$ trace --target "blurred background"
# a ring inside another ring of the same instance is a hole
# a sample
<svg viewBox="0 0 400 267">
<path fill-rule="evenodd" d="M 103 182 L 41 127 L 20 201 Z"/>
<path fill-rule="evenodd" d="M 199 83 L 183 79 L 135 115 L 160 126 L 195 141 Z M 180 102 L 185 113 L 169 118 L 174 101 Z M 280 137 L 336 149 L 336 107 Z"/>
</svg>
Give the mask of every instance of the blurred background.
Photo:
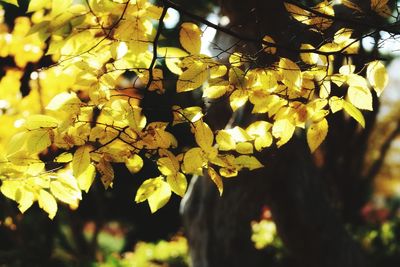
<svg viewBox="0 0 400 267">
<path fill-rule="evenodd" d="M 61 204 L 55 220 L 50 220 L 44 212 L 35 205 L 23 214 L 18 211 L 17 204 L 0 194 L 0 266 L 97 266 L 101 267 L 134 266 L 169 266 L 173 267 L 189 266 L 188 247 L 179 210 L 180 199 L 174 195 L 169 204 L 152 215 L 147 204 L 134 204 L 134 196 L 144 177 L 150 177 L 151 170 L 145 168 L 133 175 L 123 166 L 116 165 L 116 181 L 112 190 L 106 190 L 98 179 L 75 210 Z M 389 85 L 380 98 L 380 103 L 373 113 L 372 125 L 365 142 L 367 146 L 358 157 L 362 159 L 364 171 L 368 171 L 368 183 L 367 190 L 362 190 L 361 205 L 351 211 L 357 218 L 356 224 L 349 220 L 346 228 L 352 236 L 364 249 L 375 266 L 400 267 L 400 88 L 400 59 L 395 51 L 400 51 L 400 43 L 391 37 L 389 42 L 382 42 L 379 46 L 375 45 L 375 39 L 363 40 L 362 47 L 366 53 L 375 53 L 379 50 L 388 60 Z M 286 250 L 279 237 L 268 205 L 259 210 L 259 216 L 247 226 L 252 230 L 248 237 L 256 249 L 264 251 L 266 266 L 285 266 Z M 228 17 L 218 15 L 220 10 L 214 1 L 187 1 L 181 0 L 180 4 L 194 13 L 222 25 L 230 24 Z M 1 42 L 15 26 L 17 16 L 24 16 L 28 1 L 19 1 L 21 9 L 3 3 L 2 15 L 5 21 L 0 25 L 0 51 L 5 44 Z M 164 45 L 177 45 L 179 24 L 187 19 L 172 11 L 163 34 Z M 20 82 L 19 87 L 24 97 L 29 95 L 31 74 L 38 65 L 42 67 L 51 64 L 51 59 L 45 56 L 37 63 L 27 63 L 23 75 L 17 78 Z M 12 55 L 0 55 L 0 106 L 7 84 L 4 77 L 7 69 L 18 68 Z M 211 43 L 216 32 L 203 26 L 205 44 Z M 205 53 L 212 53 L 210 46 L 206 45 L 201 50 Z M 382 32 L 380 37 L 385 38 L 386 33 Z"/>
</svg>

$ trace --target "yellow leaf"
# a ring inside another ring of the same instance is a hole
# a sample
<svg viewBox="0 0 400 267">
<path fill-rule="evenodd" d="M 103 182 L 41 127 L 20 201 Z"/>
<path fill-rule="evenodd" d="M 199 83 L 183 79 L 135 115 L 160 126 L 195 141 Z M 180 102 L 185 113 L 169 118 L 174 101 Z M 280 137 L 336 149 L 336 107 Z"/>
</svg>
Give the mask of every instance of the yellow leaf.
<svg viewBox="0 0 400 267">
<path fill-rule="evenodd" d="M 227 67 L 225 65 L 221 65 L 217 64 L 218 65 L 211 66 L 210 69 L 210 78 L 213 79 L 224 76 L 227 72 Z"/>
<path fill-rule="evenodd" d="M 178 75 L 182 74 L 182 70 L 179 66 L 181 59 L 188 56 L 188 53 L 181 49 L 172 47 L 164 47 L 160 48 L 157 48 L 157 51 L 160 56 L 164 57 L 166 65 L 171 72 Z"/>
<path fill-rule="evenodd" d="M 67 163 L 72 161 L 73 159 L 73 155 L 71 153 L 65 152 L 61 154 L 54 159 L 54 162 L 61 163 Z"/>
<path fill-rule="evenodd" d="M 231 67 L 229 70 L 229 83 L 234 86 L 241 89 L 244 89 L 246 85 L 246 82 L 247 78 L 245 72 L 239 68 L 235 67 Z"/>
<path fill-rule="evenodd" d="M 73 205 L 78 204 L 78 202 L 82 197 L 81 191 L 78 185 L 77 181 L 70 171 L 62 171 L 57 173 L 57 179 L 50 182 L 50 190 L 51 194 L 59 200 L 66 203 Z"/>
<path fill-rule="evenodd" d="M 170 175 L 167 176 L 167 182 L 171 188 L 172 191 L 178 195 L 182 197 L 183 197 L 187 189 L 187 181 L 185 175 L 180 172 L 178 172 L 178 173 Z"/>
<path fill-rule="evenodd" d="M 264 148 L 269 147 L 272 143 L 273 139 L 271 134 L 269 131 L 272 126 L 273 125 L 269 123 L 264 121 L 256 121 L 250 125 L 246 128 L 246 132 L 255 139 L 254 142 L 254 146 L 257 151 L 261 151 Z"/>
<path fill-rule="evenodd" d="M 359 109 L 370 110 L 372 111 L 372 96 L 371 92 L 368 88 L 357 86 L 349 86 L 347 94 L 348 99 L 355 107 Z"/>
<path fill-rule="evenodd" d="M 244 61 L 243 56 L 242 54 L 238 52 L 234 52 L 234 53 L 230 55 L 229 60 L 229 62 L 232 66 L 237 67 L 241 67 L 239 66 L 243 65 Z"/>
<path fill-rule="evenodd" d="M 268 122 L 264 121 L 258 121 L 254 122 L 247 127 L 245 131 L 251 136 L 254 137 L 259 137 L 265 135 L 272 126 L 272 124 Z"/>
<path fill-rule="evenodd" d="M 274 137 L 279 139 L 280 140 L 276 143 L 278 147 L 279 147 L 286 143 L 291 139 L 293 135 L 295 130 L 295 126 L 287 119 L 281 119 L 275 121 L 272 128 L 272 134 Z"/>
<path fill-rule="evenodd" d="M 89 164 L 89 165 L 81 174 L 76 177 L 80 189 L 86 192 L 88 192 L 95 178 L 96 173 L 95 171 L 95 167 L 91 164 Z"/>
<path fill-rule="evenodd" d="M 66 92 L 63 92 L 53 97 L 49 104 L 46 107 L 47 110 L 59 111 L 58 110 L 74 113 L 80 112 L 79 111 L 79 110 L 81 103 L 80 99 L 77 96 L 74 92 L 70 93 Z"/>
<path fill-rule="evenodd" d="M 18 189 L 17 190 L 16 199 L 15 199 L 18 203 L 18 209 L 23 213 L 29 208 L 30 208 L 33 203 L 34 199 L 35 201 L 35 196 L 33 192 L 27 188 L 25 187 L 26 188 Z"/>
<path fill-rule="evenodd" d="M 234 163 L 239 166 L 240 170 L 242 168 L 246 168 L 250 170 L 252 170 L 264 167 L 264 166 L 256 157 L 252 156 L 244 155 L 238 156 L 240 157 L 235 158 Z"/>
<path fill-rule="evenodd" d="M 6 151 L 8 156 L 9 156 L 24 149 L 25 144 L 27 139 L 27 137 L 29 134 L 29 132 L 24 132 L 26 131 L 18 133 L 17 133 L 11 137 L 11 139 L 6 145 Z"/>
<path fill-rule="evenodd" d="M 52 0 L 51 16 L 54 17 L 66 11 L 70 7 L 73 2 L 73 0 Z"/>
<path fill-rule="evenodd" d="M 178 93 L 190 91 L 198 88 L 203 85 L 204 82 L 208 79 L 209 75 L 208 66 L 200 61 L 196 61 L 187 68 L 179 77 L 176 86 L 176 90 Z"/>
<path fill-rule="evenodd" d="M 156 91 L 160 93 L 164 93 L 163 78 L 163 73 L 162 69 L 156 68 L 155 67 L 152 71 L 153 74 L 152 81 L 149 86 L 149 91 Z M 138 76 L 141 80 L 144 85 L 147 85 L 149 81 L 149 71 L 147 70 L 144 71 L 138 74 Z"/>
<path fill-rule="evenodd" d="M 203 97 L 209 98 L 213 99 L 218 98 L 222 96 L 230 89 L 229 84 L 229 82 L 222 79 L 217 79 L 219 80 L 209 81 L 208 86 L 205 86 L 203 89 Z"/>
<path fill-rule="evenodd" d="M 388 5 L 388 0 L 371 0 L 371 9 L 377 13 L 381 16 L 385 17 L 389 17 L 391 15 L 391 11 Z"/>
<path fill-rule="evenodd" d="M 369 82 L 377 94 L 379 97 L 387 85 L 388 83 L 388 75 L 385 67 L 382 63 L 382 62 L 377 60 L 369 63 L 367 68 L 366 75 L 367 73 L 367 78 Z"/>
<path fill-rule="evenodd" d="M 220 176 L 212 167 L 208 167 L 208 171 L 207 169 L 208 174 L 211 179 L 215 184 L 216 185 L 220 195 L 222 195 L 223 191 L 223 184 L 222 180 Z"/>
<path fill-rule="evenodd" d="M 282 75 L 283 77 L 282 81 L 289 89 L 290 90 L 300 91 L 302 83 L 302 77 L 300 69 L 297 64 L 292 61 L 289 59 L 285 58 L 281 58 L 279 62 L 279 71 Z"/>
<path fill-rule="evenodd" d="M 23 126 L 27 129 L 30 130 L 32 130 L 44 128 L 54 128 L 58 127 L 59 123 L 58 120 L 53 117 L 46 115 L 30 115 L 26 120 Z"/>
<path fill-rule="evenodd" d="M 198 120 L 198 121 L 194 123 L 194 132 L 196 143 L 205 151 L 209 150 L 209 148 L 213 146 L 212 145 L 214 140 L 214 135 L 212 131 L 208 125 L 201 120 Z"/>
<path fill-rule="evenodd" d="M 186 174 L 193 174 L 202 175 L 202 169 L 206 164 L 206 159 L 203 152 L 201 148 L 197 147 L 189 149 L 184 155 L 183 162 L 183 169 Z"/>
<path fill-rule="evenodd" d="M 27 13 L 34 12 L 44 8 L 50 3 L 50 1 L 44 0 L 30 0 L 28 8 Z"/>
<path fill-rule="evenodd" d="M 331 84 L 329 80 L 324 80 L 321 85 L 319 94 L 320 98 L 328 98 L 331 92 Z"/>
<path fill-rule="evenodd" d="M 295 5 L 287 3 L 284 3 L 286 9 L 293 17 L 295 19 L 300 22 L 307 24 L 310 18 L 310 13 L 307 11 Z"/>
<path fill-rule="evenodd" d="M 300 58 L 301 56 L 302 61 L 310 65 L 314 65 L 318 63 L 319 57 L 319 55 L 315 53 L 309 52 L 305 52 L 307 53 L 300 53 Z M 316 48 L 310 44 L 302 44 L 300 48 L 302 50 L 311 50 Z"/>
<path fill-rule="evenodd" d="M 2 194 L 11 199 L 17 202 L 19 210 L 23 213 L 30 207 L 32 206 L 33 202 L 35 199 L 35 197 L 32 191 L 28 190 L 27 189 L 20 181 L 16 180 L 3 180 L 2 184 L 0 189 Z"/>
<path fill-rule="evenodd" d="M 57 203 L 53 195 L 52 195 L 48 192 L 44 190 L 40 190 L 38 196 L 38 203 L 40 208 L 41 208 L 48 213 L 48 217 L 51 219 L 53 219 L 56 214 L 58 207 L 57 208 Z"/>
<path fill-rule="evenodd" d="M 171 195 L 171 189 L 168 183 L 164 181 L 162 177 L 158 177 L 152 178 L 146 180 L 139 188 L 136 194 L 135 198 L 135 202 L 139 203 L 147 200 L 149 204 L 152 213 L 156 212 L 159 208 L 163 207 L 169 200 Z"/>
<path fill-rule="evenodd" d="M 89 146 L 81 146 L 75 151 L 72 162 L 73 176 L 78 177 L 85 172 L 90 165 L 90 153 L 91 147 Z"/>
<path fill-rule="evenodd" d="M 273 139 L 271 133 L 267 132 L 265 136 L 257 137 L 254 142 L 254 146 L 257 151 L 261 151 L 263 149 L 272 145 Z"/>
<path fill-rule="evenodd" d="M 253 145 L 251 143 L 247 142 L 241 142 L 236 145 L 236 151 L 241 154 L 252 154 L 253 152 Z"/>
<path fill-rule="evenodd" d="M 221 151 L 225 151 L 232 150 L 236 148 L 236 143 L 234 139 L 231 134 L 224 130 L 219 130 L 216 136 L 216 141 L 218 145 L 218 149 Z"/>
<path fill-rule="evenodd" d="M 341 0 L 341 4 L 342 4 L 347 7 L 351 9 L 357 10 L 359 12 L 363 12 L 362 9 L 351 0 Z"/>
<path fill-rule="evenodd" d="M 271 54 L 275 54 L 277 49 L 276 48 L 274 45 L 275 45 L 275 41 L 270 36 L 266 35 L 265 37 L 264 35 L 263 41 L 269 43 L 267 44 L 263 43 L 264 52 Z"/>
<path fill-rule="evenodd" d="M 182 108 L 178 106 L 174 106 L 172 107 L 173 111 L 174 119 L 173 125 L 180 123 L 187 122 L 195 122 L 203 117 L 202 108 L 198 106 L 189 107 L 182 109 Z"/>
<path fill-rule="evenodd" d="M 198 26 L 192 23 L 186 23 L 188 22 L 181 24 L 181 28 L 179 36 L 181 45 L 187 51 L 192 54 L 196 54 L 196 55 L 200 53 L 201 45 L 201 36 L 202 32 Z"/>
<path fill-rule="evenodd" d="M 145 127 L 147 122 L 147 118 L 142 114 L 142 109 L 139 107 L 133 107 L 129 105 L 129 107 L 124 110 L 127 121 L 128 119 L 128 124 L 132 130 L 134 130 L 136 132 L 140 132 Z"/>
<path fill-rule="evenodd" d="M 126 160 L 125 164 L 129 171 L 134 174 L 135 173 L 137 173 L 142 169 L 143 165 L 143 160 L 139 155 L 135 154 L 133 156 Z"/>
<path fill-rule="evenodd" d="M 20 6 L 18 4 L 18 0 L 0 0 L 3 2 L 11 4 L 16 6 Z"/>
<path fill-rule="evenodd" d="M 110 51 L 113 59 L 118 60 L 124 57 L 129 51 L 127 44 L 127 43 L 122 41 L 120 42 L 116 41 L 118 42 L 113 42 L 110 47 Z"/>
<path fill-rule="evenodd" d="M 176 157 L 171 153 L 166 153 L 167 157 L 163 157 L 158 159 L 157 162 L 158 168 L 163 175 L 167 176 L 171 175 L 175 175 L 179 172 L 180 166 L 180 165 Z"/>
<path fill-rule="evenodd" d="M 342 28 L 341 29 L 337 31 L 334 35 L 334 43 L 338 44 L 342 44 L 346 45 L 350 44 L 348 43 L 351 39 L 351 36 L 353 32 L 353 30 L 352 29 Z"/>
<path fill-rule="evenodd" d="M 248 93 L 246 90 L 242 90 L 238 89 L 232 92 L 234 93 L 231 94 L 229 99 L 230 105 L 233 111 L 235 111 L 241 107 L 245 105 L 248 99 Z"/>
<path fill-rule="evenodd" d="M 339 111 L 343 109 L 343 99 L 340 98 L 336 96 L 334 96 L 329 99 L 329 105 L 332 112 L 333 113 L 337 113 L 335 112 Z"/>
<path fill-rule="evenodd" d="M 315 27 L 320 30 L 324 30 L 328 28 L 332 25 L 333 21 L 334 20 L 321 16 L 316 16 L 313 16 L 309 23 L 309 25 L 311 25 Z M 334 17 L 335 14 L 334 11 L 332 3 L 327 1 L 323 1 L 316 5 L 313 9 L 320 13 L 322 13 L 328 16 Z"/>
<path fill-rule="evenodd" d="M 353 118 L 358 122 L 359 122 L 362 127 L 365 128 L 365 120 L 361 112 L 355 107 L 350 103 L 346 101 L 343 100 L 343 109 Z"/>
<path fill-rule="evenodd" d="M 307 131 L 307 141 L 311 152 L 314 152 L 320 145 L 323 142 L 327 135 L 328 131 L 328 123 L 326 119 L 324 118 L 318 122 L 310 125 Z"/>
<path fill-rule="evenodd" d="M 28 152 L 32 154 L 40 152 L 47 148 L 47 147 L 51 145 L 51 141 L 50 134 L 48 130 L 43 130 L 37 129 L 39 130 L 30 131 L 27 136 L 27 148 Z"/>
<path fill-rule="evenodd" d="M 102 157 L 99 162 L 96 166 L 96 168 L 101 175 L 101 178 L 100 178 L 103 184 L 106 189 L 113 186 L 114 175 L 114 171 L 112 166 L 110 162 L 105 159 L 106 158 Z"/>
<path fill-rule="evenodd" d="M 235 126 L 235 127 L 231 129 L 223 130 L 230 134 L 235 141 L 236 142 L 242 142 L 251 141 L 252 139 L 252 137 L 243 129 L 241 127 Z"/>
</svg>

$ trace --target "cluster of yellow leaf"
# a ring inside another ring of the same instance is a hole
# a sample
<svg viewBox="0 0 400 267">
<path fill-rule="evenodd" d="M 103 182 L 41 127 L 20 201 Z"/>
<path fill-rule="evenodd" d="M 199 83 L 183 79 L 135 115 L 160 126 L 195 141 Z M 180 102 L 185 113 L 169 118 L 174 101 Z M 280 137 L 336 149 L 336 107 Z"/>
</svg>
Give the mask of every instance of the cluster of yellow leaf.
<svg viewBox="0 0 400 267">
<path fill-rule="evenodd" d="M 366 78 L 358 74 L 351 63 L 346 64 L 335 74 L 333 70 L 334 53 L 357 54 L 358 43 L 351 38 L 352 30 L 340 29 L 331 41 L 316 48 L 310 44 L 302 44 L 300 57 L 303 64 L 281 57 L 273 66 L 249 69 L 247 56 L 233 52 L 227 66 L 200 52 L 202 31 L 194 23 L 182 23 L 179 38 L 182 47 L 158 47 L 162 20 L 166 15 L 166 10 L 145 0 L 89 0 L 84 4 L 78 4 L 71 0 L 31 0 L 27 12 L 32 12 L 33 28 L 25 18 L 23 38 L 38 40 L 37 46 L 41 54 L 45 39 L 50 43 L 47 52 L 58 63 L 54 66 L 31 74 L 31 91 L 20 104 L 12 102 L 15 96 L 21 98 L 18 83 L 23 71 L 9 70 L 0 83 L 0 90 L 12 87 L 11 95 L 3 100 L 9 103 L 0 119 L 7 120 L 10 128 L 16 127 L 11 136 L 0 140 L 0 165 L 1 193 L 19 203 L 20 211 L 25 211 L 35 200 L 53 218 L 57 210 L 55 198 L 76 208 L 82 191 L 89 191 L 97 173 L 106 188 L 113 186 L 114 176 L 113 163 L 124 163 L 133 174 L 139 172 L 143 166 L 143 157 L 149 158 L 159 170 L 159 176 L 145 180 L 138 190 L 135 202 L 148 202 L 152 213 L 167 204 L 172 192 L 183 197 L 187 188 L 186 175 L 202 175 L 205 169 L 222 195 L 224 178 L 234 177 L 243 169 L 254 170 L 264 165 L 251 154 L 274 145 L 280 147 L 291 139 L 297 128 L 307 129 L 307 138 L 311 152 L 318 148 L 328 133 L 327 115 L 342 109 L 364 126 L 364 118 L 359 109 L 372 110 L 371 85 L 379 96 L 387 83 L 387 75 L 382 62 L 373 61 L 366 67 Z M 162 63 L 177 77 L 175 92 L 181 94 L 202 88 L 203 98 L 216 99 L 226 96 L 234 112 L 247 104 L 253 106 L 252 113 L 265 118 L 252 123 L 245 128 L 238 127 L 213 132 L 204 120 L 201 107 L 172 107 L 173 121 L 149 121 L 143 113 L 140 100 L 143 90 L 154 91 L 160 94 L 165 93 Z M 180 148 L 177 139 L 170 131 L 171 127 L 181 123 L 188 123 L 197 146 L 189 148 Z M 321 32 L 333 23 L 329 19 L 314 16 L 307 24 Z M 275 41 L 269 36 L 265 36 L 264 53 L 276 53 Z M 339 97 L 331 93 L 331 85 L 348 88 L 346 95 Z M 319 12 L 334 15 L 331 6 L 324 2 L 314 8 Z M 306 15 L 303 10 L 288 3 L 287 8 L 299 18 Z M 40 155 L 54 156 L 50 164 L 40 161 Z M 35 62 L 41 57 L 29 55 L 26 61 Z M 47 170 L 51 164 L 61 167 L 58 171 Z M 12 54 L 18 66 L 23 67 L 16 54 Z M 125 73 L 135 74 L 135 79 L 128 79 Z"/>
</svg>

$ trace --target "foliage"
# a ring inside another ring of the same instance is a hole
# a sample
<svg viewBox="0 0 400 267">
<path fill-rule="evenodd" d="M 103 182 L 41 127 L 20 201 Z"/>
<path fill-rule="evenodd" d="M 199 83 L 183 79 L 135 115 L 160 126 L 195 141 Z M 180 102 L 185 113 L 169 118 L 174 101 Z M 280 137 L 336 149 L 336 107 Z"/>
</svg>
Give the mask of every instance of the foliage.
<svg viewBox="0 0 400 267">
<path fill-rule="evenodd" d="M 106 189 L 113 186 L 115 176 L 112 164 L 123 163 L 132 173 L 136 173 L 146 164 L 152 164 L 159 174 L 144 181 L 138 190 L 135 199 L 137 203 L 147 201 L 153 213 L 167 203 L 173 193 L 182 197 L 187 190 L 187 175 L 202 175 L 205 169 L 222 195 L 223 179 L 236 176 L 243 169 L 255 170 L 264 166 L 254 154 L 268 148 L 280 147 L 288 142 L 299 128 L 305 130 L 311 152 L 315 151 L 326 138 L 329 128 L 327 115 L 342 111 L 366 127 L 361 110 L 373 110 L 373 94 L 380 95 L 388 81 L 386 70 L 381 60 L 373 60 L 364 66 L 352 65 L 352 56 L 358 53 L 360 38 L 355 37 L 352 30 L 343 28 L 336 31 L 328 38 L 328 31 L 335 18 L 333 3 L 324 1 L 309 10 L 289 2 L 285 6 L 292 17 L 324 37 L 319 45 L 304 43 L 296 52 L 301 60 L 297 61 L 278 55 L 279 49 L 288 49 L 277 44 L 270 35 L 258 41 L 260 49 L 257 55 L 266 54 L 274 58 L 274 64 L 266 66 L 257 65 L 254 56 L 224 51 L 229 57 L 229 64 L 222 64 L 217 58 L 200 53 L 202 32 L 197 24 L 186 22 L 181 25 L 179 37 L 180 47 L 162 46 L 163 22 L 168 16 L 167 8 L 177 8 L 171 1 L 161 1 L 162 6 L 157 6 L 146 0 L 90 0 L 83 3 L 55 0 L 40 1 L 32 0 L 27 11 L 31 18 L 18 18 L 11 33 L 4 24 L 1 36 L 1 57 L 14 57 L 16 67 L 8 69 L 0 83 L 2 112 L 0 122 L 7 131 L 2 131 L 0 138 L 0 164 L 1 193 L 18 203 L 21 212 L 25 211 L 35 202 L 53 218 L 57 211 L 57 200 L 66 203 L 73 208 L 77 207 L 83 191 L 88 192 L 95 178 L 99 176 Z M 200 90 L 204 99 L 215 101 L 227 99 L 233 112 L 241 112 L 246 104 L 252 106 L 253 122 L 246 127 L 237 126 L 231 129 L 213 129 L 203 120 L 204 110 L 199 106 L 173 104 L 161 109 L 169 119 L 160 120 L 148 111 L 159 107 L 142 105 L 150 98 L 183 95 Z M 29 94 L 21 94 L 20 79 L 28 62 L 38 64 L 45 55 L 54 61 L 53 65 L 36 70 L 30 74 Z M 174 130 L 184 123 L 195 141 L 193 146 L 182 145 Z M 388 8 L 385 2 L 371 1 L 371 10 L 386 17 Z M 362 7 L 342 3 L 358 12 L 363 12 Z M 174 86 L 166 86 L 172 82 L 165 77 L 175 76 Z M 342 64 L 337 71 L 334 64 Z"/>
<path fill-rule="evenodd" d="M 94 265 L 100 267 L 125 267 L 123 266 L 146 267 L 150 266 L 153 267 L 161 266 L 178 267 L 188 266 L 188 247 L 186 239 L 180 236 L 178 236 L 169 241 L 162 240 L 157 243 L 151 243 L 139 242 L 135 247 L 133 252 L 124 253 L 121 258 L 117 255 L 110 255 L 103 264 L 101 263 Z"/>
</svg>

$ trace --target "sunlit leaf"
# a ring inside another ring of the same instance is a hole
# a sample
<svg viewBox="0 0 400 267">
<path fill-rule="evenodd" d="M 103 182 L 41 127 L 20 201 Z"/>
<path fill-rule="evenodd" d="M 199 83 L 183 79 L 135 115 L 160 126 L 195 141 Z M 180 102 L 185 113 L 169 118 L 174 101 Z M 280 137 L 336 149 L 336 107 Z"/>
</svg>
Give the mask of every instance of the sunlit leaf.
<svg viewBox="0 0 400 267">
<path fill-rule="evenodd" d="M 57 203 L 55 199 L 50 193 L 45 190 L 40 190 L 38 196 L 38 201 L 39 207 L 46 211 L 48 213 L 48 217 L 51 219 L 53 219 L 56 214 L 58 208 Z"/>
<path fill-rule="evenodd" d="M 209 176 L 211 179 L 215 184 L 216 185 L 220 195 L 222 195 L 223 191 L 223 184 L 221 176 L 211 167 L 208 167 L 207 171 Z"/>
<path fill-rule="evenodd" d="M 155 178 L 151 178 L 146 180 L 139 188 L 136 194 L 135 201 L 139 203 L 147 200 L 149 204 L 152 214 L 162 207 L 169 201 L 171 194 L 171 189 L 168 183 L 164 181 L 162 177 L 157 177 Z"/>
<path fill-rule="evenodd" d="M 203 85 L 204 82 L 208 79 L 209 75 L 208 66 L 205 64 L 200 62 L 196 62 L 189 66 L 179 77 L 177 82 L 176 89 L 178 93 L 190 91 L 198 88 Z"/>
<path fill-rule="evenodd" d="M 27 136 L 27 149 L 29 153 L 37 153 L 42 151 L 52 144 L 51 143 L 50 132 L 47 130 L 34 130 L 36 131 L 31 131 Z"/>
<path fill-rule="evenodd" d="M 134 174 L 135 173 L 139 172 L 142 169 L 143 165 L 143 160 L 139 155 L 135 154 L 124 162 L 129 171 Z"/>
<path fill-rule="evenodd" d="M 73 176 L 78 177 L 85 172 L 88 167 L 89 169 L 90 163 L 90 152 L 91 148 L 88 146 L 81 146 L 75 151 L 72 162 Z"/>
<path fill-rule="evenodd" d="M 328 123 L 326 119 L 323 119 L 318 122 L 310 125 L 307 131 L 307 141 L 311 152 L 314 152 L 320 145 L 323 142 L 327 135 L 328 131 Z"/>
<path fill-rule="evenodd" d="M 80 189 L 86 192 L 88 192 L 95 178 L 96 173 L 96 169 L 94 165 L 90 164 L 89 165 L 81 174 L 79 174 L 76 178 Z"/>
<path fill-rule="evenodd" d="M 180 172 L 173 174 L 167 176 L 167 182 L 171 188 L 172 191 L 178 195 L 182 197 L 183 197 L 186 191 L 187 187 L 187 181 L 185 175 Z"/>
<path fill-rule="evenodd" d="M 198 120 L 198 121 L 194 123 L 194 132 L 196 143 L 204 150 L 208 150 L 212 145 L 214 140 L 214 136 L 212 131 L 208 125 L 201 120 Z"/>
<path fill-rule="evenodd" d="M 372 96 L 371 92 L 369 88 L 357 86 L 349 86 L 347 95 L 350 102 L 356 107 L 360 109 L 368 110 L 372 110 Z"/>
<path fill-rule="evenodd" d="M 274 137 L 279 139 L 280 140 L 276 143 L 278 147 L 282 146 L 283 145 L 289 141 L 292 137 L 294 133 L 295 127 L 288 119 L 282 119 L 275 121 L 272 127 L 272 134 Z"/>
<path fill-rule="evenodd" d="M 18 0 L 0 0 L 3 2 L 8 3 L 13 5 L 18 6 Z"/>
<path fill-rule="evenodd" d="M 367 73 L 367 78 L 369 82 L 372 86 L 379 97 L 387 85 L 388 83 L 388 75 L 385 67 L 382 63 L 382 62 L 377 60 L 369 63 L 367 68 L 366 75 Z"/>
<path fill-rule="evenodd" d="M 187 51 L 192 54 L 198 54 L 200 53 L 201 45 L 201 36 L 202 32 L 198 26 L 192 23 L 183 23 L 181 26 L 180 35 L 179 33 L 180 42 L 183 48 Z"/>
<path fill-rule="evenodd" d="M 264 167 L 264 166 L 256 157 L 252 156 L 244 155 L 238 156 L 240 157 L 235 158 L 234 163 L 238 165 L 241 168 L 246 168 L 250 170 L 253 170 Z"/>
<path fill-rule="evenodd" d="M 343 108 L 347 113 L 348 114 L 358 122 L 364 129 L 365 127 L 365 121 L 364 117 L 360 111 L 350 103 L 346 101 L 343 101 Z"/>
</svg>

